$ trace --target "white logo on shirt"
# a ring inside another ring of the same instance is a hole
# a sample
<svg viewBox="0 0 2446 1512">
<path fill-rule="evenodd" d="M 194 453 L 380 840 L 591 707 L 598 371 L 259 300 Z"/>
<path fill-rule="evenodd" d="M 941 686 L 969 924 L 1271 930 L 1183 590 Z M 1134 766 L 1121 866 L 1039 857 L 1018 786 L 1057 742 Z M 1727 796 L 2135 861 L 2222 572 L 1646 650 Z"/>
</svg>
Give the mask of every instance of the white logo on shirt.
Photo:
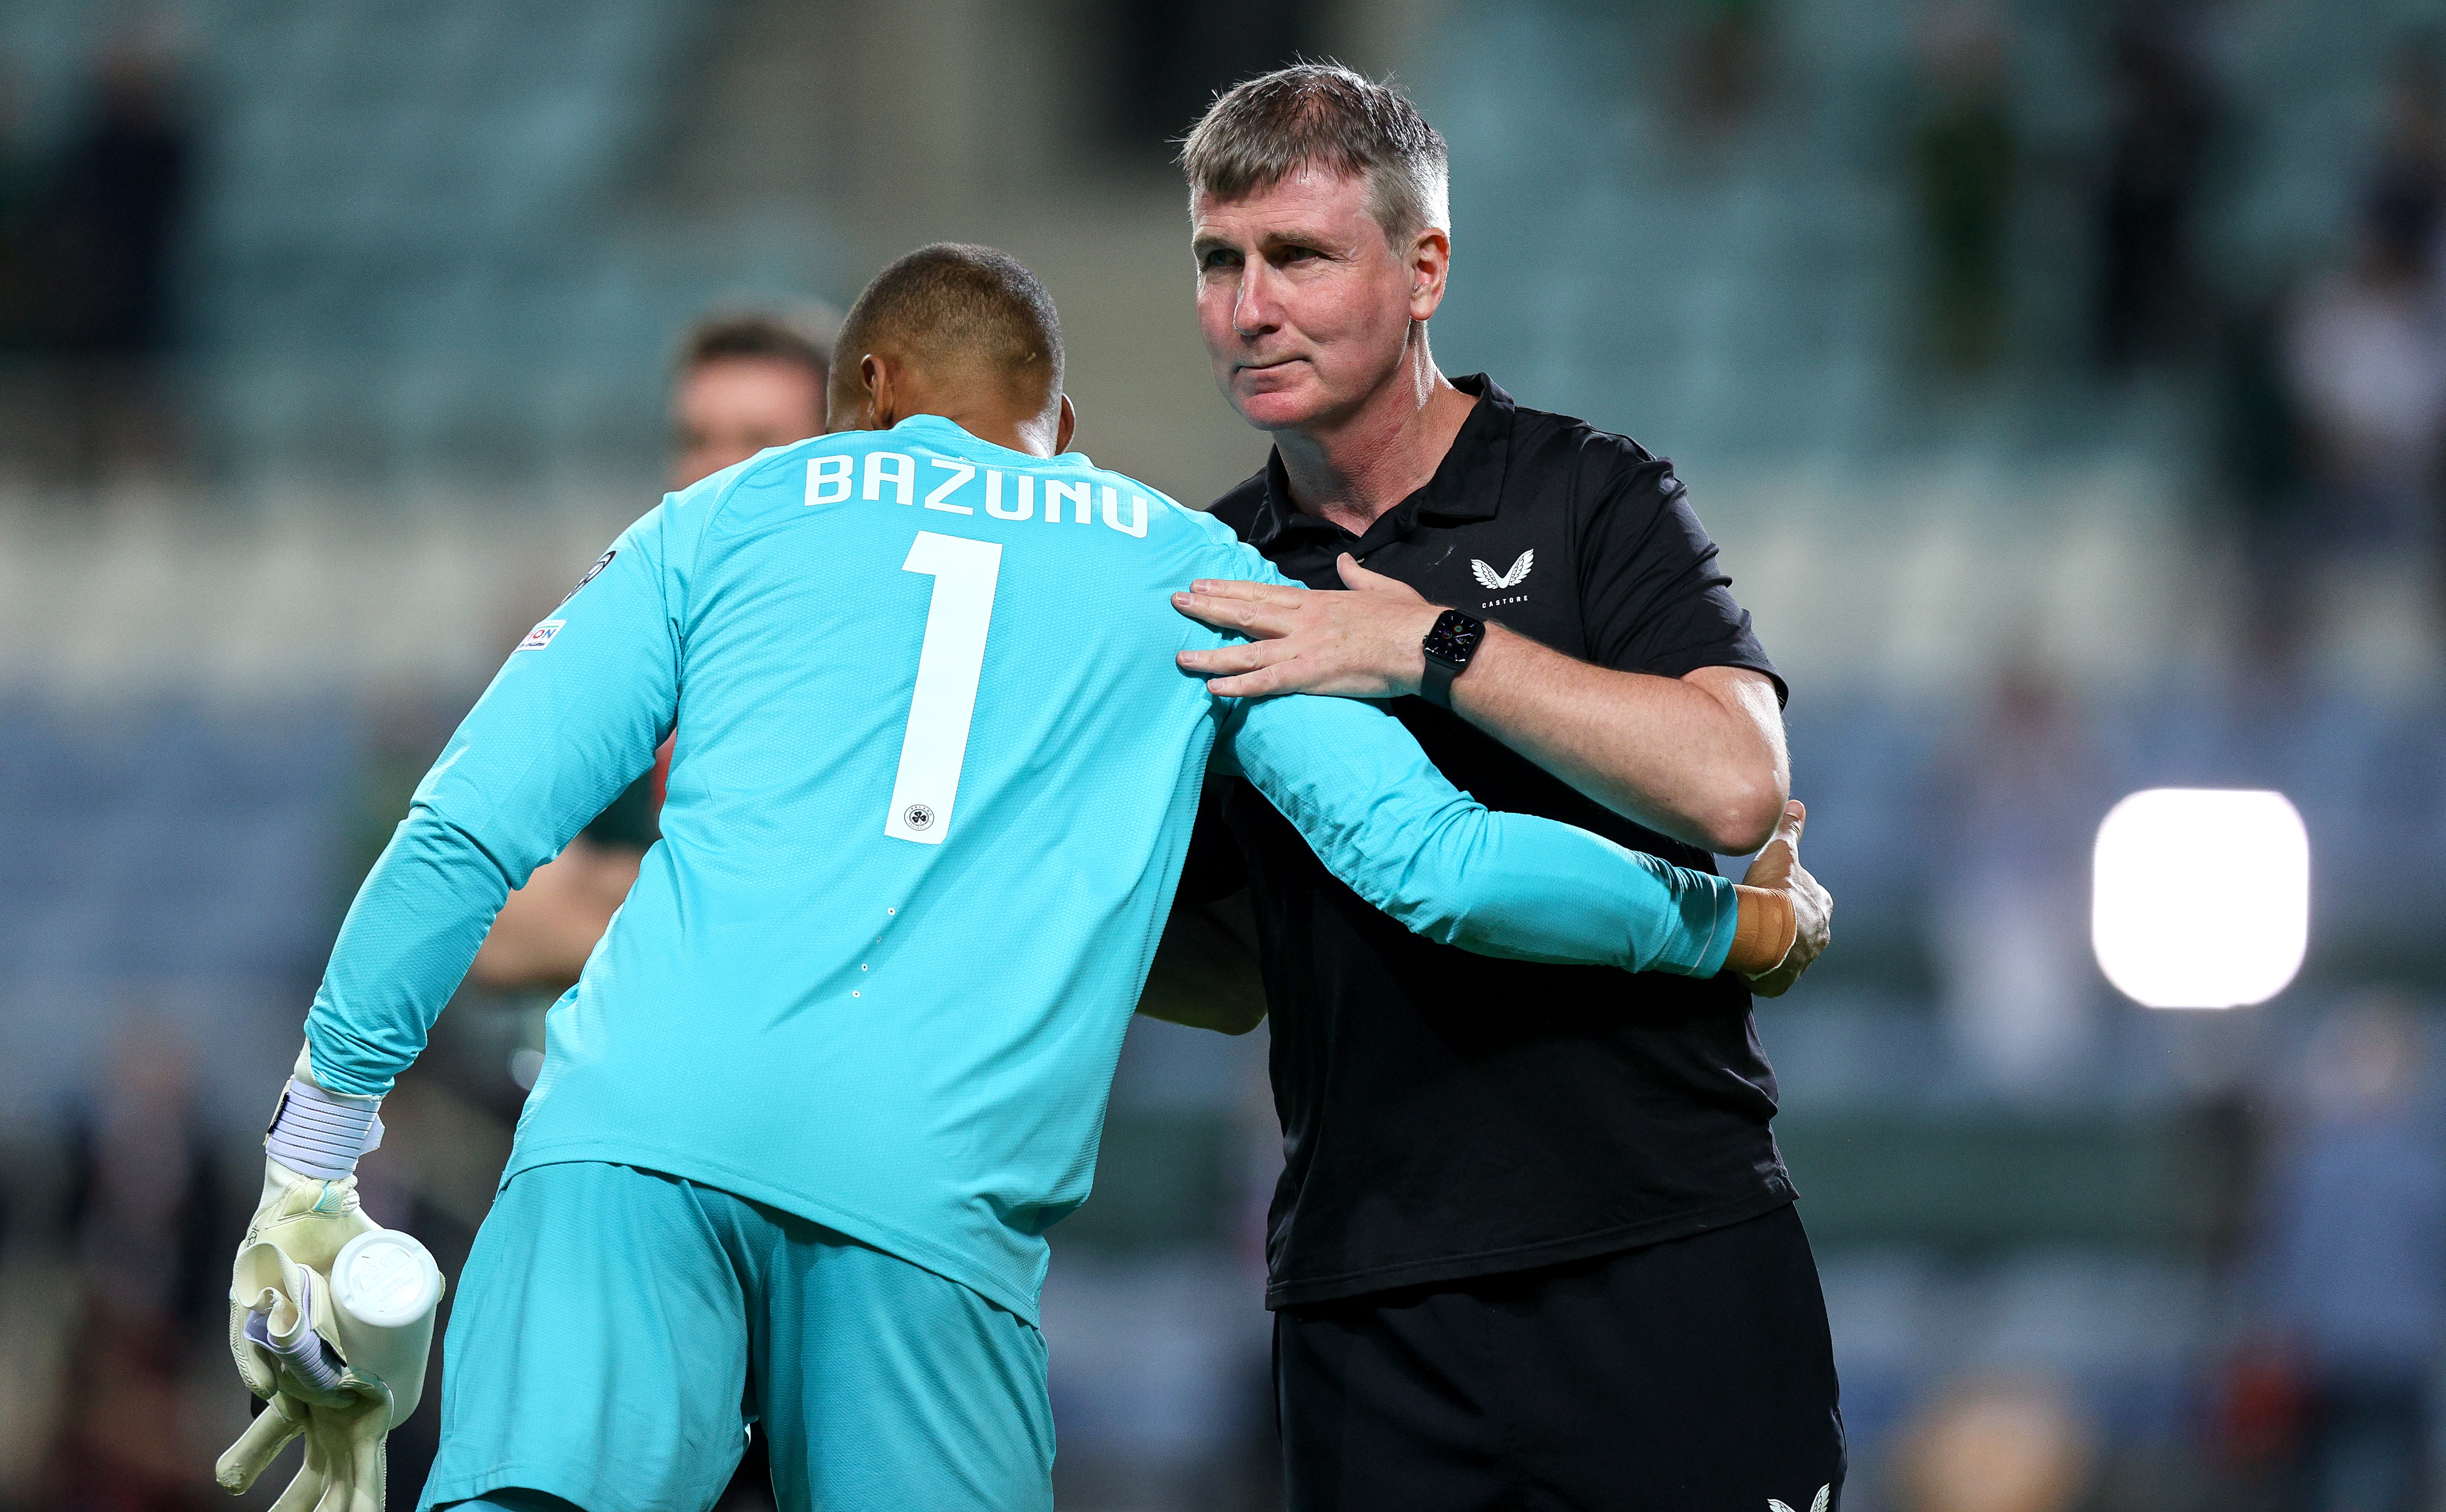
<svg viewBox="0 0 2446 1512">
<path fill-rule="evenodd" d="M 1483 561 L 1473 558 L 1470 565 L 1475 577 L 1480 586 L 1493 591 L 1513 588 L 1522 583 L 1531 572 L 1533 563 L 1534 552 L 1532 549 L 1523 551 L 1507 571 L 1498 573 Z"/>
<path fill-rule="evenodd" d="M 537 624 L 519 644 L 516 649 L 519 651 L 541 649 L 547 646 L 563 627 L 566 622 L 560 619 L 547 619 Z"/>
<path fill-rule="evenodd" d="M 1812 1503 L 1811 1512 L 1827 1512 L 1830 1503 L 1831 1483 L 1819 1490 Z M 1769 1512 L 1795 1512 L 1794 1508 L 1778 1499 L 1768 1498 Z"/>
</svg>

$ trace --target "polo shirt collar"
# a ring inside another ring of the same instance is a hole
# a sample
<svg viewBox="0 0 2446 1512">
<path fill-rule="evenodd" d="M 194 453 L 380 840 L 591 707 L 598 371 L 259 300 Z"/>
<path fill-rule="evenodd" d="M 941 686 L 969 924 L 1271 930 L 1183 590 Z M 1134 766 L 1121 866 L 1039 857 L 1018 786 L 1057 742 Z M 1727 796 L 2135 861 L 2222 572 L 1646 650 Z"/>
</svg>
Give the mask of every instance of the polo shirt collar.
<svg viewBox="0 0 2446 1512">
<path fill-rule="evenodd" d="M 1483 372 L 1452 379 L 1455 387 L 1478 398 L 1431 479 L 1378 519 L 1359 540 L 1355 555 L 1408 533 L 1419 522 L 1463 523 L 1492 519 L 1498 513 L 1501 489 L 1516 411 L 1513 398 Z M 1300 511 L 1292 500 L 1279 449 L 1269 455 L 1264 498 L 1247 540 L 1269 555 L 1284 533 L 1311 532 L 1337 536 L 1345 533 L 1330 522 Z"/>
</svg>

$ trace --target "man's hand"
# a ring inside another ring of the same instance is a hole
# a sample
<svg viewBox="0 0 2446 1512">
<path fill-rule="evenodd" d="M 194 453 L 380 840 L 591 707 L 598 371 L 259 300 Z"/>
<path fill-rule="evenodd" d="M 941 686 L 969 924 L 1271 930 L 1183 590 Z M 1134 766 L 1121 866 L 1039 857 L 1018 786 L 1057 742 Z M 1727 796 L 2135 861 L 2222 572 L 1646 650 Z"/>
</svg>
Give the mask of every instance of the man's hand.
<svg viewBox="0 0 2446 1512">
<path fill-rule="evenodd" d="M 1766 675 L 1741 666 L 1703 666 L 1677 678 L 1596 667 L 1492 623 L 1469 671 L 1452 684 L 1454 712 L 1593 800 L 1661 833 L 1722 854 L 1741 853 L 1760 844 L 1789 789 L 1776 687 Z M 1409 586 L 1361 567 L 1346 552 L 1337 564 L 1348 592 L 1318 591 L 1252 582 L 1200 580 L 1173 600 L 1179 611 L 1205 624 L 1256 637 L 1252 644 L 1180 653 L 1177 662 L 1223 698 L 1310 693 L 1381 700 L 1418 692 L 1424 666 L 1421 643 L 1442 610 Z"/>
<path fill-rule="evenodd" d="M 1324 592 L 1248 581 L 1199 580 L 1172 599 L 1176 609 L 1204 624 L 1257 637 L 1250 644 L 1178 653 L 1182 668 L 1210 678 L 1209 690 L 1220 697 L 1257 697 L 1302 692 L 1380 700 L 1417 693 L 1423 671 L 1422 642 L 1442 610 L 1404 583 L 1365 569 L 1346 551 L 1337 564 L 1348 592 Z"/>
<path fill-rule="evenodd" d="M 1740 886 L 1759 891 L 1775 904 L 1772 911 L 1779 916 L 1788 909 L 1792 924 L 1790 943 L 1779 958 L 1764 962 L 1751 978 L 1752 992 L 1761 997 L 1779 997 L 1800 978 L 1831 941 L 1831 896 L 1797 861 L 1797 847 L 1805 823 L 1805 805 L 1797 800 L 1787 802 L 1773 836 L 1750 865 Z"/>
</svg>

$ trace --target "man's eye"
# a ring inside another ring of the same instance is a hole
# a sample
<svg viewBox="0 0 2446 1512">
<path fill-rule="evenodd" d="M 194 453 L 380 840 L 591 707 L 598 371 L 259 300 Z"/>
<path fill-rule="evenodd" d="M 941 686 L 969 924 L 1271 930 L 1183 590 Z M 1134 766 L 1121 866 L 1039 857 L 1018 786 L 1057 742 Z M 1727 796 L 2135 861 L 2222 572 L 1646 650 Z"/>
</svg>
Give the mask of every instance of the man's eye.
<svg viewBox="0 0 2446 1512">
<path fill-rule="evenodd" d="M 1200 269 L 1211 271 L 1235 265 L 1237 261 L 1237 256 L 1227 249 L 1214 249 L 1206 252 L 1200 260 Z"/>
</svg>

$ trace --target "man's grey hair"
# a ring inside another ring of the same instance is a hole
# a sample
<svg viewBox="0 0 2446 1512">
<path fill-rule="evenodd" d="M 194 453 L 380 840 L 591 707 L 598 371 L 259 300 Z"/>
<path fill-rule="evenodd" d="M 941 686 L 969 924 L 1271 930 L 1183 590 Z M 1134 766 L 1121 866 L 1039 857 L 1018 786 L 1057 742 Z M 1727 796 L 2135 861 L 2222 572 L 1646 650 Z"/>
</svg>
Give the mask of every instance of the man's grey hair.
<svg viewBox="0 0 2446 1512">
<path fill-rule="evenodd" d="M 1315 166 L 1366 180 L 1371 213 L 1397 248 L 1426 228 L 1451 231 L 1446 142 L 1400 91 L 1334 63 L 1301 63 L 1239 84 L 1220 95 L 1184 140 L 1179 160 L 1195 196 L 1232 200 L 1269 189 L 1303 167 Z"/>
</svg>

